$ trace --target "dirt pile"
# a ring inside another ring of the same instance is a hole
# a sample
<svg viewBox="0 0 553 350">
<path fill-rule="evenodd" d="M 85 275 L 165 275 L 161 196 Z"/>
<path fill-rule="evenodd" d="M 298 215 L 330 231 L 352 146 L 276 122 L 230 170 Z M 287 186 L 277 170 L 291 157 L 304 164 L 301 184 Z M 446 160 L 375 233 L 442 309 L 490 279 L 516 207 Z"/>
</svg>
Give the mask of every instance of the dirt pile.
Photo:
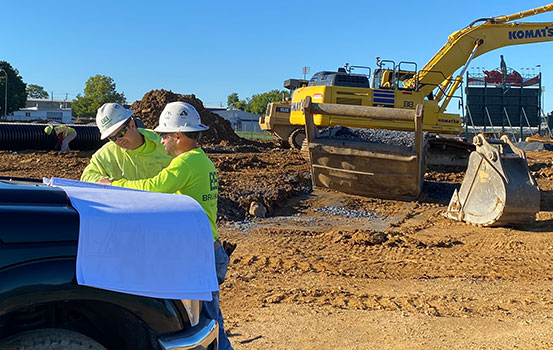
<svg viewBox="0 0 553 350">
<path fill-rule="evenodd" d="M 199 113 L 203 124 L 210 127 L 205 133 L 202 141 L 212 143 L 218 143 L 222 141 L 241 142 L 242 140 L 233 130 L 229 121 L 224 119 L 218 115 L 209 111 L 204 108 L 202 101 L 192 94 L 190 95 L 177 94 L 166 90 L 153 90 L 145 94 L 141 100 L 135 102 L 131 105 L 130 109 L 135 111 L 134 116 L 140 118 L 147 128 L 154 129 L 158 124 L 160 114 L 167 103 L 178 101 L 186 102 L 194 106 Z"/>
<path fill-rule="evenodd" d="M 269 151 L 263 146 L 256 149 L 254 145 L 232 146 L 217 146 L 227 149 L 229 153 L 212 153 L 208 154 L 217 168 L 219 179 L 219 218 L 224 221 L 237 221 L 246 219 L 248 209 L 252 201 L 257 201 L 263 204 L 271 215 L 276 210 L 286 205 L 287 200 L 299 194 L 309 192 L 311 188 L 308 165 L 297 150 L 279 150 Z M 45 177 L 62 177 L 72 179 L 79 179 L 84 169 L 88 164 L 93 151 L 73 151 L 67 155 L 51 151 L 24 151 L 18 152 L 0 151 L 0 176 L 8 176 L 41 179 Z M 253 153 L 240 153 L 241 147 Z"/>
<path fill-rule="evenodd" d="M 208 154 L 218 170 L 219 184 L 219 209 L 218 213 L 221 220 L 226 221 L 235 221 L 244 220 L 247 216 L 248 209 L 253 201 L 262 203 L 268 211 L 268 215 L 272 216 L 275 210 L 285 207 L 289 199 L 302 193 L 307 193 L 311 191 L 311 184 L 308 165 L 297 150 L 275 150 L 255 153 Z"/>
</svg>

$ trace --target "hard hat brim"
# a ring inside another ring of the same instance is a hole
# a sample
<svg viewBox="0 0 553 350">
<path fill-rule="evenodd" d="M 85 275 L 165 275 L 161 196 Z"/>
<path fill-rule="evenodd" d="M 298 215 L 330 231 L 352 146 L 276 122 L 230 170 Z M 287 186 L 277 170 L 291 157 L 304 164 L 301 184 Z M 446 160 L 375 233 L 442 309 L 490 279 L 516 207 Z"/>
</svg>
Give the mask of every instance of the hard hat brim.
<svg viewBox="0 0 553 350">
<path fill-rule="evenodd" d="M 100 138 L 102 140 L 106 138 L 114 132 L 126 122 L 127 122 L 134 112 L 134 111 L 129 110 L 128 112 L 130 112 L 126 118 L 113 125 L 109 128 L 102 132 Z"/>
<path fill-rule="evenodd" d="M 209 129 L 209 127 L 203 124 L 199 124 L 196 126 L 192 126 L 170 127 L 165 127 L 160 125 L 154 129 L 154 131 L 163 133 L 176 132 L 195 132 L 204 131 Z"/>
</svg>

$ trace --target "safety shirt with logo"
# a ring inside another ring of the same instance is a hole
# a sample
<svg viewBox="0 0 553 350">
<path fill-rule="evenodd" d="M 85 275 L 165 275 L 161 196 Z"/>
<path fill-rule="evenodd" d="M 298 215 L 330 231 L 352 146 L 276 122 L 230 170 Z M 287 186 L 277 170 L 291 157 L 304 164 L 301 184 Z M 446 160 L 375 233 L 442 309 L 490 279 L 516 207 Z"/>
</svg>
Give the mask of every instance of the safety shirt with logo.
<svg viewBox="0 0 553 350">
<path fill-rule="evenodd" d="M 132 150 L 126 150 L 118 146 L 113 142 L 108 142 L 93 155 L 89 164 L 84 170 L 80 181 L 92 182 L 96 182 L 104 178 L 115 180 L 123 178 L 132 180 L 149 178 L 155 176 L 171 162 L 172 157 L 166 154 L 166 150 L 161 143 L 161 139 L 159 135 L 151 130 L 138 128 L 138 130 L 144 137 L 144 144 L 136 149 Z"/>
<path fill-rule="evenodd" d="M 201 148 L 196 148 L 179 155 L 172 160 L 168 167 L 155 176 L 147 179 L 137 180 L 122 179 L 113 181 L 112 185 L 148 191 L 170 193 L 184 194 L 189 196 L 196 200 L 202 207 L 206 213 L 210 222 L 214 241 L 219 238 L 216 222 L 217 214 L 218 181 L 216 168 Z"/>
<path fill-rule="evenodd" d="M 74 128 L 68 127 L 65 125 L 57 125 L 53 127 L 56 134 L 57 135 L 58 135 L 62 134 L 64 138 L 67 137 L 68 134 L 74 133 L 76 132 Z"/>
</svg>

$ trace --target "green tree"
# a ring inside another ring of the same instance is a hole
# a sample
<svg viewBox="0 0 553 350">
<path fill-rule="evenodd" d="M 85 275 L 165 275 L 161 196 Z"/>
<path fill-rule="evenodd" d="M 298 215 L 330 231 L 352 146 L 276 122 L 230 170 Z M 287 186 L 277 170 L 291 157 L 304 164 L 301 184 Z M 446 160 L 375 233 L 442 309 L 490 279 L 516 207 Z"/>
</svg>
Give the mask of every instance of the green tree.
<svg viewBox="0 0 553 350">
<path fill-rule="evenodd" d="M 26 98 L 26 85 L 19 74 L 18 70 L 13 68 L 7 61 L 0 61 L 0 115 L 3 116 L 5 111 L 6 84 L 7 86 L 7 112 L 8 114 L 25 106 Z M 6 82 L 6 75 L 7 77 L 7 85 Z"/>
<path fill-rule="evenodd" d="M 32 84 L 28 84 L 26 88 L 27 98 L 39 98 L 44 99 L 49 97 L 48 93 L 47 93 L 43 87 L 38 85 Z"/>
<path fill-rule="evenodd" d="M 239 95 L 235 92 L 234 92 L 228 96 L 227 101 L 227 108 L 229 109 L 233 109 L 244 110 L 245 106 L 246 106 L 247 102 L 243 100 L 239 100 Z"/>
<path fill-rule="evenodd" d="M 105 103 L 125 103 L 125 97 L 123 93 L 118 93 L 116 90 L 116 85 L 111 77 L 102 75 L 96 75 L 88 79 L 86 83 L 83 95 L 79 94 L 76 96 L 76 100 L 72 103 L 72 107 L 76 115 L 80 117 L 92 118 L 96 115 L 97 109 Z"/>
<path fill-rule="evenodd" d="M 283 99 L 290 96 L 289 92 L 285 90 L 275 90 L 259 94 L 255 94 L 248 100 L 247 104 L 244 109 L 247 112 L 260 115 L 264 113 L 269 102 L 275 102 L 283 100 Z"/>
</svg>

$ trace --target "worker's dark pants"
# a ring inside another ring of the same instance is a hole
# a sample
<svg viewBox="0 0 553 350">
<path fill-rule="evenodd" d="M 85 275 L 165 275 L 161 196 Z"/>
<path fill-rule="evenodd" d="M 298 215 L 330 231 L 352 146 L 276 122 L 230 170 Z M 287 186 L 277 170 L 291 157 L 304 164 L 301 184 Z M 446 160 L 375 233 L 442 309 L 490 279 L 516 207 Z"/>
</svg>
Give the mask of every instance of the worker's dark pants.
<svg viewBox="0 0 553 350">
<path fill-rule="evenodd" d="M 219 350 L 233 350 L 229 340 L 224 331 L 223 318 L 219 305 L 219 291 L 212 292 L 212 301 L 208 302 L 204 301 L 202 311 L 208 318 L 216 320 L 219 324 Z M 221 245 L 215 252 L 215 260 L 217 277 L 220 285 L 224 282 L 230 259 Z"/>
</svg>

